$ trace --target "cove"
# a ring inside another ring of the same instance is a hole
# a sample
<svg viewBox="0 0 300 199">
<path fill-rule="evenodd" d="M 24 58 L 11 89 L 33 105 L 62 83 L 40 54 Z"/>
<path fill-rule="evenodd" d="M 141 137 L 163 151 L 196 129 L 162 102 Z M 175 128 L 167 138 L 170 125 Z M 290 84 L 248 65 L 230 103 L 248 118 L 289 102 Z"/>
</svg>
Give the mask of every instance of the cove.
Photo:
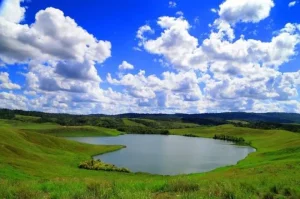
<svg viewBox="0 0 300 199">
<path fill-rule="evenodd" d="M 240 160 L 245 158 L 250 153 L 255 151 L 254 148 L 247 146 L 239 146 L 229 142 L 218 140 L 203 138 L 188 137 L 171 135 L 166 136 L 162 135 L 147 135 L 127 134 L 115 137 L 82 137 L 66 138 L 69 139 L 85 143 L 101 145 L 124 145 L 127 147 L 116 152 L 107 153 L 102 155 L 94 156 L 94 159 L 100 159 L 104 162 L 113 164 L 119 167 L 123 167 L 127 168 L 133 172 L 143 172 L 162 175 L 173 175 L 206 172 L 223 166 L 234 165 Z"/>
</svg>

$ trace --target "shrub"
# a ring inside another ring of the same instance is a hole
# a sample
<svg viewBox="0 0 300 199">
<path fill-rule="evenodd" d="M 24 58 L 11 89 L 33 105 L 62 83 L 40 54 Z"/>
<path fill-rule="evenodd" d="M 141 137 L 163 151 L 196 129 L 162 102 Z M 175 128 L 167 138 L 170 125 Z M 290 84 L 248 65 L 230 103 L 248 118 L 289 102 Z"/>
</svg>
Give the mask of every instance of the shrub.
<svg viewBox="0 0 300 199">
<path fill-rule="evenodd" d="M 240 137 L 230 136 L 221 134 L 219 135 L 214 135 L 213 139 L 228 141 L 230 141 L 238 144 L 245 145 L 249 145 L 252 143 L 250 142 L 246 142 L 244 138 Z"/>
<path fill-rule="evenodd" d="M 182 136 L 189 137 L 199 137 L 197 135 L 191 134 L 185 134 Z"/>
<path fill-rule="evenodd" d="M 109 164 L 101 162 L 101 160 L 91 160 L 87 161 L 80 163 L 79 168 L 91 170 L 98 170 L 111 171 L 115 171 L 120 172 L 131 173 L 129 172 L 131 171 L 126 168 L 119 168 L 112 164 Z"/>
</svg>

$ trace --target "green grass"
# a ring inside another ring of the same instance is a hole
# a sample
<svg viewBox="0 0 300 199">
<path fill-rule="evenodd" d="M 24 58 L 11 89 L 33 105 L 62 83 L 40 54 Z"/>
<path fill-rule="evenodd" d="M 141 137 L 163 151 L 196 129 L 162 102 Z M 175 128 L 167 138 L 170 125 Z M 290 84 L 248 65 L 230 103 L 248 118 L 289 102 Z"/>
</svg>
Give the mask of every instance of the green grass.
<svg viewBox="0 0 300 199">
<path fill-rule="evenodd" d="M 128 126 L 135 126 L 140 127 L 144 127 L 146 126 L 140 123 L 138 123 L 126 118 L 124 118 L 122 119 L 125 125 Z"/>
<path fill-rule="evenodd" d="M 51 129 L 42 129 L 35 131 L 37 132 L 45 134 L 52 135 L 59 137 L 82 137 L 87 136 L 91 137 L 96 136 L 116 136 L 120 135 L 120 132 L 114 129 L 110 129 L 102 127 L 84 126 L 79 126 L 81 127 L 75 126 L 67 126 L 63 127 L 59 126 L 59 127 Z"/>
<path fill-rule="evenodd" d="M 57 124 L 49 123 L 45 123 L 41 124 L 29 122 L 25 122 L 13 120 L 0 120 L 0 125 L 5 126 L 9 128 L 12 128 L 25 131 L 26 132 L 34 132 L 61 137 L 82 137 L 87 136 L 91 137 L 96 136 L 115 136 L 120 135 L 120 132 L 114 129 L 104 128 L 105 127 L 83 126 L 62 126 Z"/>
<path fill-rule="evenodd" d="M 172 134 L 180 135 L 189 134 L 210 138 L 217 134 L 223 134 L 242 137 L 247 141 L 251 141 L 253 147 L 257 148 L 257 152 L 251 154 L 234 166 L 223 167 L 207 173 L 175 176 L 161 176 L 155 175 L 97 171 L 86 170 L 77 168 L 80 162 L 88 160 L 93 155 L 119 149 L 123 146 L 99 146 L 83 144 L 35 132 L 45 129 L 57 129 L 59 125 L 51 124 L 31 124 L 5 120 L 0 120 L 0 198 L 84 198 L 122 198 L 126 199 L 139 198 L 217 198 L 225 199 L 230 198 L 300 198 L 300 134 L 279 130 L 261 130 L 235 127 L 231 125 L 226 125 L 214 127 L 201 127 L 184 129 L 170 130 Z"/>
<path fill-rule="evenodd" d="M 241 120 L 228 120 L 228 122 L 235 123 L 248 124 L 249 124 L 249 122 Z"/>
<path fill-rule="evenodd" d="M 15 115 L 15 118 L 18 120 L 25 122 L 34 122 L 39 120 L 41 118 L 39 117 L 31 116 L 19 115 Z"/>
</svg>

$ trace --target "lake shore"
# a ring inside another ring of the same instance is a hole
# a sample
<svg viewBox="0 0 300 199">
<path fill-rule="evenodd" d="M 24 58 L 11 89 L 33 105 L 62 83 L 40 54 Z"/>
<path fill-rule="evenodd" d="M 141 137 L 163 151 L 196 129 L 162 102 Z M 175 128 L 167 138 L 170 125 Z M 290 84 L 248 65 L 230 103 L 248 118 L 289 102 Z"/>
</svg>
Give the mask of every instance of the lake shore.
<svg viewBox="0 0 300 199">
<path fill-rule="evenodd" d="M 0 154 L 1 160 L 0 179 L 0 197 L 11 198 L 18 195 L 26 194 L 33 198 L 40 198 L 46 196 L 62 198 L 73 198 L 78 195 L 88 197 L 94 192 L 90 190 L 106 190 L 106 193 L 99 192 L 100 197 L 106 194 L 113 197 L 121 195 L 125 198 L 143 198 L 183 196 L 190 198 L 197 198 L 202 195 L 208 198 L 222 198 L 229 195 L 233 195 L 237 198 L 248 198 L 263 197 L 268 195 L 279 196 L 291 195 L 297 197 L 300 192 L 298 184 L 300 165 L 300 153 L 299 149 L 300 143 L 300 134 L 279 130 L 263 130 L 238 127 L 227 125 L 170 130 L 171 134 L 180 135 L 186 134 L 192 131 L 195 135 L 208 138 L 212 138 L 216 134 L 225 133 L 229 135 L 242 137 L 251 142 L 258 151 L 250 155 L 235 166 L 223 167 L 207 173 L 173 176 L 160 176 L 141 173 L 135 174 L 126 174 L 114 172 L 81 170 L 77 168 L 79 163 L 88 159 L 93 155 L 118 149 L 118 146 L 97 146 L 78 143 L 36 132 L 36 130 L 50 128 L 47 124 L 37 124 L 33 125 L 26 123 L 15 125 L 2 119 L 1 123 L 0 144 L 2 148 Z M 17 179 L 18 183 L 14 183 Z"/>
</svg>

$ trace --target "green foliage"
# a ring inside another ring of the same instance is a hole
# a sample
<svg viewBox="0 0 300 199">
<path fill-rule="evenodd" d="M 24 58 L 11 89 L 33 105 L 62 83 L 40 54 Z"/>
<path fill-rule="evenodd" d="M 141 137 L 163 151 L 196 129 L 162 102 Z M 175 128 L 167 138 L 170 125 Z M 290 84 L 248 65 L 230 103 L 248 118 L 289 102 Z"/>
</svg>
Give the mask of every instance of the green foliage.
<svg viewBox="0 0 300 199">
<path fill-rule="evenodd" d="M 300 133 L 300 125 L 298 124 L 285 124 L 279 123 L 261 122 L 257 122 L 245 123 L 237 122 L 232 124 L 236 125 L 234 126 L 240 127 L 244 127 L 258 129 L 262 129 L 266 130 L 277 129 L 285 130 L 293 132 L 296 132 Z"/>
<path fill-rule="evenodd" d="M 140 124 L 149 128 L 156 129 L 179 129 L 195 127 L 199 126 L 199 125 L 192 123 L 186 123 L 182 122 L 179 120 L 174 120 L 176 119 L 170 120 L 159 120 L 141 119 L 136 119 L 132 118 L 134 119 L 127 119 L 135 123 Z"/>
<path fill-rule="evenodd" d="M 133 126 L 144 127 L 146 126 L 140 123 L 138 123 L 134 121 L 131 121 L 133 120 L 126 118 L 124 118 L 122 119 L 125 126 Z"/>
<path fill-rule="evenodd" d="M 240 137 L 233 136 L 221 134 L 219 135 L 214 135 L 213 139 L 216 139 L 221 140 L 235 142 L 233 143 L 244 145 L 251 145 L 251 142 L 246 142 L 244 138 Z"/>
<path fill-rule="evenodd" d="M 146 127 L 130 126 L 125 126 L 117 128 L 118 131 L 125 132 L 129 134 L 153 134 L 168 135 L 169 133 L 169 131 L 168 130 L 158 129 L 150 128 Z"/>
<path fill-rule="evenodd" d="M 91 159 L 93 160 L 85 161 L 79 164 L 79 168 L 83 169 L 94 170 L 112 171 L 120 172 L 131 173 L 129 172 L 131 171 L 126 168 L 119 168 L 112 164 L 105 163 L 100 160 L 95 160 Z"/>
<path fill-rule="evenodd" d="M 199 124 L 199 125 L 214 126 L 226 124 L 228 123 L 227 121 L 220 119 L 216 118 L 218 119 L 206 118 L 202 118 L 194 116 L 189 116 L 182 118 L 182 121 L 185 122 Z"/>
<path fill-rule="evenodd" d="M 30 116 L 19 115 L 15 115 L 15 119 L 20 121 L 27 122 L 36 122 L 40 121 L 40 117 Z"/>
<path fill-rule="evenodd" d="M 193 134 L 185 134 L 182 136 L 189 137 L 199 137 L 197 135 Z"/>
<path fill-rule="evenodd" d="M 13 110 L 4 109 L 0 109 L 0 119 L 13 119 L 15 116 L 15 114 Z"/>
</svg>

